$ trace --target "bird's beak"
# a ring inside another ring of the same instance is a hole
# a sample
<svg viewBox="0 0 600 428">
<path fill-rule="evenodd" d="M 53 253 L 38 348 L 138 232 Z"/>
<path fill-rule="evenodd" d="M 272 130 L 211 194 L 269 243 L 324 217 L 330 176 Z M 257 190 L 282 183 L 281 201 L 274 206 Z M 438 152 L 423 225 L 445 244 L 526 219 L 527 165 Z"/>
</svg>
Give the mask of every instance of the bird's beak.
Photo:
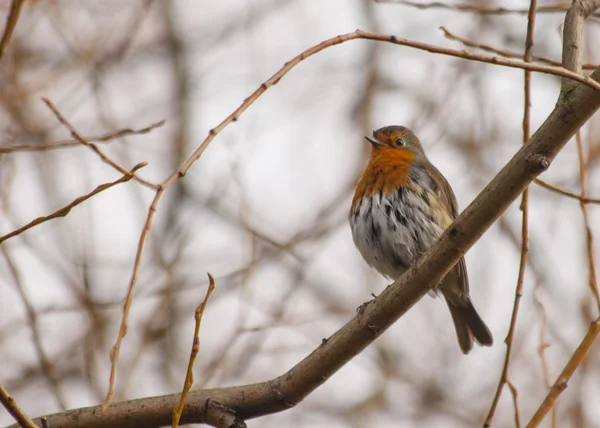
<svg viewBox="0 0 600 428">
<path fill-rule="evenodd" d="M 374 146 L 378 146 L 382 144 L 378 141 L 367 136 L 363 137 Z"/>
</svg>

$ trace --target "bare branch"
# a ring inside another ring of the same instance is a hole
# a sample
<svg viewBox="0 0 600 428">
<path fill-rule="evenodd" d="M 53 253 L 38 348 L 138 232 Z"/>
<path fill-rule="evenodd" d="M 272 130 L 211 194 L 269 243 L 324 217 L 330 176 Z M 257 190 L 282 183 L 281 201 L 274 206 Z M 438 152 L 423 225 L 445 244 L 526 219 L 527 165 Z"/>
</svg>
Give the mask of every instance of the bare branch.
<svg viewBox="0 0 600 428">
<path fill-rule="evenodd" d="M 532 428 L 536 427 L 540 424 L 547 413 L 554 407 L 559 396 L 567 387 L 568 382 L 575 371 L 583 361 L 589 349 L 600 332 L 600 317 L 591 323 L 589 330 L 555 382 L 545 399 L 527 425 L 527 428 Z"/>
<path fill-rule="evenodd" d="M 79 197 L 60 209 L 46 216 L 36 218 L 26 225 L 3 236 L 0 236 L 0 244 L 8 239 L 18 235 L 40 224 L 50 220 L 68 215 L 71 209 L 99 193 L 116 185 L 131 180 L 134 176 L 134 172 L 147 165 L 144 161 L 134 166 L 130 171 L 126 171 L 126 175 L 113 182 L 100 185 L 88 194 Z"/>
<path fill-rule="evenodd" d="M 515 425 L 520 428 L 517 388 L 510 382 L 508 374 L 517 321 L 518 312 L 523 291 L 523 285 L 527 263 L 527 256 L 529 249 L 529 236 L 528 215 L 529 209 L 528 186 L 523 193 L 520 208 L 522 212 L 521 251 L 520 261 L 511 320 L 508 333 L 505 342 L 507 347 L 502 371 L 494 397 L 487 417 L 483 427 L 489 427 L 491 426 L 494 415 L 501 393 L 505 384 L 508 384 L 510 390 L 513 398 L 515 413 Z M 524 104 L 523 127 L 523 144 L 526 144 L 530 137 L 531 81 L 531 72 L 526 70 L 524 74 Z M 529 9 L 527 31 L 526 35 L 524 60 L 531 63 L 532 57 L 531 50 L 534 43 L 535 12 L 537 3 L 536 0 L 531 0 Z"/>
<path fill-rule="evenodd" d="M 20 408 L 14 399 L 0 383 L 0 401 L 6 409 L 14 418 L 18 422 L 21 427 L 28 428 L 37 428 L 37 426 Z"/>
<path fill-rule="evenodd" d="M 138 182 L 148 187 L 156 190 L 158 186 L 139 177 L 132 172 L 124 168 L 109 158 L 94 144 L 86 140 L 66 119 L 54 105 L 51 101 L 45 98 L 42 98 L 43 101 L 55 115 L 60 123 L 64 125 L 71 133 L 71 134 L 77 141 L 91 149 L 100 157 L 103 162 L 109 165 L 124 175 L 130 175 Z"/>
<path fill-rule="evenodd" d="M 122 341 L 127 332 L 128 324 L 128 317 L 133 297 L 133 293 L 139 270 L 144 247 L 150 230 L 157 206 L 166 188 L 160 187 L 155 196 L 149 208 L 147 217 L 139 239 L 132 274 L 127 291 L 123 308 L 123 313 L 117 338 L 114 344 L 110 355 L 111 363 L 111 368 L 109 380 L 109 387 L 102 406 L 103 414 L 113 396 L 115 383 L 118 358 Z"/>
<path fill-rule="evenodd" d="M 413 1 L 403 0 L 375 0 L 379 3 L 391 3 L 413 7 L 419 9 L 445 9 L 460 12 L 469 12 L 481 15 L 504 15 L 519 14 L 523 15 L 528 14 L 530 9 L 512 9 L 500 7 L 494 8 L 469 4 L 450 4 L 438 2 L 422 3 L 418 3 Z M 567 10 L 569 6 L 562 4 L 543 6 L 535 9 L 535 13 L 552 13 L 563 12 Z"/>
<path fill-rule="evenodd" d="M 534 298 L 539 310 L 541 321 L 538 351 L 538 354 L 540 358 L 545 385 L 549 390 L 551 387 L 549 362 L 548 364 L 546 349 L 550 346 L 546 339 L 547 331 L 547 325 L 548 321 L 547 312 L 540 297 L 540 291 L 541 281 L 538 281 L 534 291 Z M 552 408 L 551 421 L 551 427 L 556 428 L 556 407 Z"/>
<path fill-rule="evenodd" d="M 202 317 L 203 315 L 210 296 L 215 287 L 215 283 L 213 277 L 208 273 L 209 283 L 205 298 L 200 304 L 195 311 L 195 329 L 193 339 L 193 345 L 188 364 L 184 385 L 179 404 L 173 411 L 173 415 L 172 428 L 177 428 L 184 408 L 186 398 L 194 382 L 193 369 L 195 359 L 199 351 L 200 347 L 199 335 Z"/>
<path fill-rule="evenodd" d="M 475 42 L 458 36 L 452 33 L 443 26 L 439 28 L 444 32 L 444 36 L 450 40 L 457 41 L 468 47 L 479 49 L 490 53 L 499 55 L 507 58 L 522 59 L 524 58 L 524 54 L 509 51 L 496 48 L 492 46 Z M 532 61 L 535 61 L 558 67 L 562 67 L 561 61 L 556 61 L 549 58 L 532 56 Z M 593 70 L 597 68 L 599 64 L 583 64 L 582 67 L 585 70 Z"/>
<path fill-rule="evenodd" d="M 598 286 L 595 261 L 595 249 L 593 235 L 589 219 L 587 205 L 582 201 L 580 201 L 580 206 L 583 216 L 586 240 L 586 244 L 588 267 L 588 284 L 593 295 L 596 301 L 596 304 L 600 315 L 600 291 Z M 587 193 L 587 169 L 583 152 L 581 137 L 581 133 L 577 132 L 576 137 L 579 166 L 581 189 L 582 196 L 585 197 Z"/>
<path fill-rule="evenodd" d="M 534 179 L 534 183 L 548 190 L 579 201 L 585 204 L 600 204 L 600 199 L 584 197 L 583 195 L 578 195 L 574 193 L 570 192 L 550 184 L 538 178 Z"/>
<path fill-rule="evenodd" d="M 581 58 L 582 52 L 583 28 L 585 20 L 597 9 L 600 8 L 600 0 L 575 0 L 570 6 L 565 18 L 563 34 L 563 44 L 562 59 L 563 67 L 580 75 L 582 62 Z M 562 86 L 562 92 L 565 93 L 574 87 L 572 80 L 563 79 Z"/>
<path fill-rule="evenodd" d="M 0 250 L 7 264 L 13 282 L 25 309 L 27 316 L 27 321 L 32 334 L 32 340 L 36 355 L 39 361 L 42 373 L 49 385 L 53 395 L 60 408 L 67 409 L 66 400 L 60 388 L 55 369 L 53 364 L 44 348 L 42 341 L 43 336 L 38 325 L 38 314 L 35 308 L 25 290 L 24 284 L 21 279 L 21 274 L 9 252 L 5 245 L 0 245 Z"/>
<path fill-rule="evenodd" d="M 351 40 L 360 39 L 379 41 L 410 47 L 424 51 L 513 68 L 539 72 L 558 76 L 573 80 L 600 91 L 600 83 L 588 77 L 583 76 L 560 67 L 547 66 L 495 57 L 489 57 L 463 51 L 459 51 L 401 38 L 391 35 L 386 35 L 356 30 L 355 32 L 344 34 L 327 40 L 305 51 L 288 62 L 281 69 L 265 82 L 253 93 L 230 115 L 218 125 L 210 130 L 208 135 L 199 147 L 194 152 L 181 166 L 178 171 L 162 184 L 166 187 L 179 177 L 184 176 L 194 162 L 199 158 L 210 143 L 227 125 L 238 120 L 248 107 L 256 101 L 267 89 L 276 84 L 296 65 L 307 58 L 325 49 Z"/>
<path fill-rule="evenodd" d="M 600 92 L 579 84 L 575 89 L 561 99 L 545 122 L 494 179 L 443 234 L 436 244 L 404 275 L 367 306 L 363 312 L 352 319 L 341 329 L 322 343 L 315 351 L 282 376 L 266 382 L 229 388 L 191 391 L 181 419 L 181 423 L 204 422 L 203 410 L 210 399 L 232 409 L 240 419 L 247 419 L 284 410 L 296 405 L 346 363 L 370 344 L 441 280 L 452 267 L 519 195 L 534 178 L 549 167 L 551 162 L 570 138 L 600 106 Z M 49 416 L 50 425 L 73 426 L 73 421 L 80 425 L 121 427 L 128 426 L 133 417 L 140 425 L 158 426 L 170 423 L 172 411 L 179 401 L 179 394 L 129 401 L 108 405 L 100 418 L 101 406 L 74 410 Z M 600 79 L 600 68 L 592 74 L 592 79 Z"/>
<path fill-rule="evenodd" d="M 115 139 L 133 135 L 139 135 L 146 134 L 164 125 L 166 120 L 162 120 L 140 129 L 125 128 L 102 135 L 93 137 L 87 137 L 83 139 L 89 143 L 98 142 L 104 143 Z M 0 147 L 0 153 L 4 153 L 40 151 L 44 151 L 56 149 L 67 148 L 81 145 L 80 140 L 68 140 L 64 141 L 59 141 L 47 144 L 40 145 L 30 144 L 23 144 L 6 147 Z"/>
<path fill-rule="evenodd" d="M 0 59 L 1 61 L 4 52 L 10 40 L 15 27 L 19 18 L 20 12 L 25 0 L 13 0 L 11 4 L 7 19 L 6 25 L 0 43 Z"/>
</svg>

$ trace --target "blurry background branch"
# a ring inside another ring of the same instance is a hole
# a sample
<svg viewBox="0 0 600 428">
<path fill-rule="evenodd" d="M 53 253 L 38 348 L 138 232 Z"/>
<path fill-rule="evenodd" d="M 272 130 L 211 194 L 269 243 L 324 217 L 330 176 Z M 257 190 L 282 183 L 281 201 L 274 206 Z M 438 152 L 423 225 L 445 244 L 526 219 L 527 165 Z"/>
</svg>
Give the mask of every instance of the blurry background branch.
<svg viewBox="0 0 600 428">
<path fill-rule="evenodd" d="M 368 149 L 360 137 L 380 126 L 399 123 L 414 128 L 432 159 L 452 184 L 464 208 L 517 151 L 524 105 L 521 72 L 460 59 L 469 58 L 535 69 L 521 61 L 528 1 L 506 8 L 501 2 L 400 4 L 333 0 L 325 6 L 291 0 L 259 0 L 243 6 L 211 1 L 201 11 L 182 3 L 145 0 L 118 2 L 27 2 L 0 63 L 0 180 L 0 236 L 64 207 L 99 183 L 110 183 L 120 177 L 91 151 L 65 140 L 65 129 L 38 100 L 46 96 L 76 127 L 80 138 L 94 144 L 86 135 L 112 138 L 100 150 L 117 165 L 149 164 L 142 173 L 148 183 L 161 183 L 198 148 L 207 131 L 295 53 L 339 33 L 409 45 L 455 56 L 434 56 L 417 49 L 401 49 L 389 43 L 347 43 L 306 60 L 280 84 L 269 89 L 235 124 L 222 129 L 217 144 L 208 146 L 182 180 L 174 178 L 148 228 L 150 196 L 142 186 L 128 184 L 94 196 L 58 221 L 44 222 L 2 244 L 5 256 L 0 262 L 0 379 L 29 416 L 100 403 L 105 395 L 109 353 L 122 313 L 124 287 L 136 264 L 126 338 L 120 351 L 111 415 L 119 419 L 127 409 L 138 423 L 169 423 L 186 368 L 193 325 L 191 316 L 207 282 L 202 276 L 211 270 L 220 284 L 206 310 L 196 370 L 192 404 L 200 416 L 189 416 L 215 424 L 232 409 L 207 397 L 232 398 L 237 390 L 220 388 L 278 378 L 355 314 L 355 307 L 386 284 L 363 263 L 353 247 L 346 220 L 351 194 Z M 457 349 L 441 302 L 424 298 L 395 326 L 310 394 L 299 407 L 261 419 L 261 426 L 397 426 L 481 426 L 498 380 L 505 348 L 478 349 L 466 358 Z M 587 202 L 600 192 L 597 168 L 600 151 L 596 117 L 581 130 L 582 159 L 575 144 L 566 146 L 544 177 L 554 191 L 532 187 L 529 196 L 529 250 L 510 362 L 510 390 L 517 392 L 520 418 L 534 414 L 598 313 L 591 288 L 597 208 L 590 204 L 585 220 L 579 206 L 566 198 Z M 521 249 L 521 217 L 515 205 L 478 241 L 467 256 L 473 296 L 498 339 L 507 331 Z M 553 426 L 594 427 L 600 393 L 592 380 L 599 376 L 597 345 L 590 340 L 584 357 L 575 360 L 578 372 L 560 398 L 552 389 Z M 561 55 L 560 25 L 571 2 L 542 3 L 536 6 L 536 43 L 530 54 L 555 66 Z M 534 130 L 546 119 L 559 91 L 560 78 L 532 73 L 530 122 Z M 598 64 L 598 17 L 590 14 L 580 46 L 581 64 Z M 514 426 L 513 399 L 507 394 L 500 396 L 493 426 Z M 512 60 L 453 50 L 437 29 L 448 26 L 468 48 L 480 49 Z M 270 390 L 271 409 L 292 404 L 313 387 L 309 381 L 294 389 L 280 379 L 289 395 L 287 403 Z M 167 119 L 163 127 L 146 126 L 156 117 Z M 143 227 L 145 252 L 135 255 Z M 96 423 L 105 423 L 86 408 L 80 411 Z M 15 422 L 9 415 L 0 414 L 0 424 Z M 299 373 L 316 377 L 320 370 L 304 370 Z M 545 71 L 571 75 L 558 66 Z M 321 362 L 340 366 L 338 357 Z M 597 82 L 576 76 L 579 81 L 598 86 Z M 57 141 L 68 149 L 50 150 Z M 387 307 L 386 300 L 366 309 Z M 261 402 L 252 409 L 269 409 Z M 364 27 L 370 32 L 347 32 Z M 0 11 L 9 15 L 8 2 Z"/>
<path fill-rule="evenodd" d="M 517 428 L 521 427 L 518 403 L 518 390 L 510 380 L 509 369 L 515 337 L 517 319 L 522 297 L 529 249 L 529 188 L 527 187 L 522 194 L 519 208 L 522 212 L 521 235 L 521 251 L 516 285 L 514 302 L 508 332 L 505 340 L 506 350 L 504 362 L 496 391 L 488 414 L 484 423 L 484 427 L 490 427 L 503 390 L 505 385 L 509 388 L 513 399 L 515 424 Z M 523 121 L 523 133 L 522 138 L 523 144 L 527 144 L 531 135 L 531 71 L 524 71 L 524 93 L 523 102 L 524 106 Z M 527 31 L 524 45 L 524 61 L 531 62 L 533 58 L 532 51 L 534 43 L 534 34 L 537 0 L 531 0 L 528 15 Z"/>
<path fill-rule="evenodd" d="M 130 180 L 134 177 L 133 173 L 146 165 L 146 163 L 140 163 L 132 168 L 128 173 L 128 174 L 113 182 L 104 184 L 97 186 L 94 190 L 87 194 L 77 198 L 67 205 L 52 213 L 46 216 L 36 218 L 27 224 L 3 236 L 0 236 L 0 244 L 8 239 L 18 235 L 40 224 L 53 219 L 61 217 L 64 217 L 70 213 L 71 209 L 101 192 L 110 188 L 118 184 L 126 182 Z"/>
<path fill-rule="evenodd" d="M 3 55 L 10 40 L 14 30 L 18 21 L 19 15 L 25 0 L 12 0 L 10 6 L 9 12 L 7 16 L 6 23 L 2 36 L 0 40 L 0 61 Z"/>
<path fill-rule="evenodd" d="M 404 5 L 421 9 L 433 9 L 437 8 L 442 9 L 446 9 L 461 12 L 469 12 L 481 15 L 491 15 L 518 14 L 527 15 L 530 11 L 530 9 L 513 9 L 502 7 L 492 7 L 485 5 L 455 4 L 450 4 L 439 2 L 422 3 L 405 0 L 376 0 L 377 2 L 384 3 L 394 3 L 400 5 Z M 555 5 L 550 5 L 537 7 L 534 9 L 534 13 L 550 13 L 563 12 L 569 9 L 567 4 L 557 4 Z"/>
<path fill-rule="evenodd" d="M 145 134 L 164 125 L 165 121 L 164 120 L 152 124 L 144 128 L 135 130 L 128 128 L 110 132 L 100 136 L 88 137 L 84 137 L 84 140 L 92 143 L 99 142 L 104 143 L 116 139 L 132 135 L 138 135 Z M 23 151 L 40 151 L 72 147 L 82 144 L 76 140 L 66 140 L 53 142 L 47 145 L 30 145 L 24 144 L 5 147 L 0 147 L 0 153 L 7 153 Z"/>
<path fill-rule="evenodd" d="M 292 408 L 372 342 L 427 293 L 482 235 L 531 181 L 547 168 L 564 145 L 600 106 L 600 92 L 580 84 L 574 90 L 562 95 L 555 108 L 546 121 L 488 186 L 479 195 L 416 266 L 362 310 L 342 329 L 327 339 L 311 354 L 287 373 L 273 380 L 257 384 L 213 390 L 196 391 L 189 396 L 188 405 L 181 417 L 183 423 L 200 422 L 211 423 L 201 410 L 213 402 L 233 410 L 242 420 Z M 153 408 L 152 417 L 158 427 L 167 415 L 161 412 L 170 408 L 167 403 L 177 399 L 176 395 L 140 400 L 108 406 L 101 420 L 111 426 L 126 426 L 131 409 Z M 48 416 L 49 423 L 64 426 L 72 419 L 84 424 L 91 423 L 98 417 L 98 408 L 88 408 Z M 578 352 L 584 354 L 594 341 L 586 340 Z M 600 68 L 590 76 L 596 81 L 600 80 Z"/>
</svg>

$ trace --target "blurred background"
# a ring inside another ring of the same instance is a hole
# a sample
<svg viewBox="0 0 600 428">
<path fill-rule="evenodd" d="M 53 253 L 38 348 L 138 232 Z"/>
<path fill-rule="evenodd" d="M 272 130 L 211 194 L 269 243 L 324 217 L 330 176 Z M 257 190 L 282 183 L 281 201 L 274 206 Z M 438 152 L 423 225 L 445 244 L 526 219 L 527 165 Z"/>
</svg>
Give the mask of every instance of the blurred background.
<svg viewBox="0 0 600 428">
<path fill-rule="evenodd" d="M 347 218 L 353 190 L 370 151 L 363 137 L 382 125 L 408 125 L 421 139 L 430 158 L 452 185 L 463 210 L 521 146 L 524 72 L 377 42 L 356 40 L 328 49 L 303 61 L 216 138 L 185 177 L 170 188 L 160 202 L 143 256 L 126 335 L 121 348 L 114 401 L 181 392 L 192 342 L 195 309 L 205 296 L 209 271 L 217 282 L 202 323 L 195 388 L 232 386 L 271 379 L 288 370 L 354 316 L 356 308 L 388 284 L 365 264 L 353 244 Z M 460 2 L 466 8 L 416 7 L 403 3 L 354 0 L 98 1 L 31 1 L 25 4 L 11 42 L 0 63 L 0 235 L 4 235 L 121 176 L 89 149 L 75 142 L 40 98 L 49 98 L 81 134 L 93 140 L 126 129 L 140 130 L 165 119 L 165 124 L 143 133 L 100 141 L 97 146 L 127 170 L 140 162 L 149 163 L 137 175 L 157 184 L 174 172 L 218 123 L 291 58 L 321 41 L 359 28 L 461 50 L 466 46 L 443 36 L 441 25 L 458 37 L 519 54 L 524 50 L 529 1 Z M 75 208 L 65 217 L 48 221 L 0 244 L 0 380 L 30 417 L 100 403 L 108 390 L 109 352 L 116 338 L 139 237 L 154 193 L 133 180 L 106 190 Z M 494 334 L 495 346 L 461 354 L 445 302 L 426 297 L 373 344 L 294 409 L 249 422 L 255 427 L 482 426 L 502 371 L 521 250 L 521 213 L 517 201 L 466 255 L 473 301 Z M 599 313 L 590 288 L 585 225 L 579 201 L 533 185 L 529 203 L 530 249 L 508 378 L 517 389 L 520 421 L 527 422 Z M 556 415 L 558 426 L 600 427 L 600 357 L 596 343 L 560 398 Z M 557 6 L 536 15 L 534 55 L 560 61 L 562 24 L 568 1 L 538 1 L 540 7 Z M 572 140 L 541 179 L 570 192 L 581 193 L 577 146 Z M 561 82 L 551 75 L 532 75 L 531 129 L 535 131 L 554 107 Z M 600 197 L 600 122 L 597 114 L 582 131 L 590 197 Z M 600 18 L 592 16 L 585 27 L 584 63 L 600 63 Z M 515 412 L 510 391 L 505 387 L 492 426 L 515 427 Z M 590 203 L 588 212 L 592 237 L 600 232 L 600 210 Z M 0 3 L 1 22 L 8 13 L 9 2 Z M 14 422 L 3 408 L 0 425 Z"/>
</svg>

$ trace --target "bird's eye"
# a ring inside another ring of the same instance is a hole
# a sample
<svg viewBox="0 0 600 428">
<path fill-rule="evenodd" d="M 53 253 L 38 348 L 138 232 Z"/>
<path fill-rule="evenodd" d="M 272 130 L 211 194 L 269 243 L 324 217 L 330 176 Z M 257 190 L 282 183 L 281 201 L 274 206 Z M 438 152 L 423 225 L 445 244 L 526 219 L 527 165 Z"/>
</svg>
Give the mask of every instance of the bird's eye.
<svg viewBox="0 0 600 428">
<path fill-rule="evenodd" d="M 405 144 L 405 143 L 402 139 L 398 138 L 400 139 L 396 139 L 395 144 L 398 146 L 404 146 Z"/>
</svg>

